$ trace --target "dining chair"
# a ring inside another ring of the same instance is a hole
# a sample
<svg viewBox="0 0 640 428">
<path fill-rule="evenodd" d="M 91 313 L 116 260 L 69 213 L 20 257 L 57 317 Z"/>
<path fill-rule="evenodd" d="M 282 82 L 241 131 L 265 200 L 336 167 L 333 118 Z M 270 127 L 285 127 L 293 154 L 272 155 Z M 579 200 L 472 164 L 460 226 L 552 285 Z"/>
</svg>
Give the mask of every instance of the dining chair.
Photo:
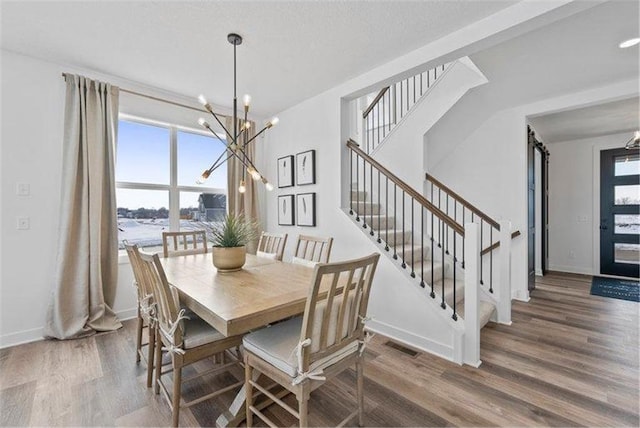
<svg viewBox="0 0 640 428">
<path fill-rule="evenodd" d="M 205 375 L 210 375 L 228 369 L 232 366 L 241 362 L 239 356 L 228 352 L 231 348 L 238 348 L 242 341 L 242 336 L 226 337 L 195 314 L 185 315 L 185 309 L 180 309 L 180 305 L 177 290 L 171 287 L 168 281 L 158 255 L 141 253 L 142 266 L 152 283 L 157 306 L 157 331 L 155 357 L 155 380 L 154 391 L 157 395 L 161 391 L 172 411 L 172 426 L 178 426 L 180 408 L 186 408 L 241 386 L 244 382 L 240 381 L 227 386 L 188 402 L 182 402 L 182 369 L 195 362 L 227 352 L 231 357 L 231 362 L 227 363 L 222 358 L 222 363 L 206 371 L 184 380 L 184 382 L 191 381 Z M 162 379 L 168 372 L 162 372 L 161 368 L 162 348 L 170 353 L 172 362 L 172 395 Z"/>
<path fill-rule="evenodd" d="M 139 249 L 136 244 L 130 244 L 125 241 L 124 244 L 134 275 L 134 279 L 133 284 L 136 290 L 137 298 L 136 351 L 136 364 L 144 360 L 147 366 L 147 388 L 152 386 L 153 367 L 156 335 L 156 320 L 155 307 L 153 299 L 153 291 L 150 287 L 150 284 L 145 279 Z M 147 341 L 143 344 L 143 333 L 146 328 L 147 334 Z M 145 357 L 143 350 L 143 346 L 147 346 L 147 356 Z"/>
<path fill-rule="evenodd" d="M 170 256 L 181 255 L 207 253 L 208 252 L 206 231 L 202 230 L 194 230 L 190 231 L 170 232 L 162 232 L 163 246 L 163 256 L 166 258 Z"/>
<path fill-rule="evenodd" d="M 282 261 L 285 246 L 287 240 L 288 234 L 274 234 L 265 232 L 261 232 L 256 254 L 256 256 L 270 258 L 278 261 Z"/>
<path fill-rule="evenodd" d="M 329 237 L 317 237 L 306 235 L 299 235 L 297 241 L 293 258 L 292 258 L 291 262 L 295 264 L 299 264 L 311 267 L 315 266 L 318 263 L 328 263 L 332 246 L 333 238 Z"/>
<path fill-rule="evenodd" d="M 355 364 L 356 374 L 357 409 L 341 422 L 340 427 L 357 414 L 360 427 L 364 424 L 363 372 L 365 337 L 364 326 L 372 281 L 380 255 L 375 253 L 363 258 L 327 264 L 317 264 L 315 268 L 303 315 L 248 334 L 243 338 L 245 370 L 246 414 L 247 427 L 252 426 L 254 414 L 270 426 L 276 426 L 253 403 L 253 392 L 254 388 L 282 407 L 298 419 L 301 427 L 308 426 L 308 403 L 311 392 L 339 373 Z M 298 409 L 293 409 L 256 381 L 261 373 L 295 395 L 298 402 Z"/>
</svg>

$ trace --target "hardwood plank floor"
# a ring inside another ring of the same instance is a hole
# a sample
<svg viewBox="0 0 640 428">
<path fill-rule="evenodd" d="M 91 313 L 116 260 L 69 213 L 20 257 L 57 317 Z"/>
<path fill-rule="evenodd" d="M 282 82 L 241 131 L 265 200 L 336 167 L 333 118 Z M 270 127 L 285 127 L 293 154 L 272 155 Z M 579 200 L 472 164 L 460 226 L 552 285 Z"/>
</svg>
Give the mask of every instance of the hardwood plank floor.
<svg viewBox="0 0 640 428">
<path fill-rule="evenodd" d="M 529 303 L 514 302 L 512 326 L 490 324 L 482 330 L 481 365 L 478 369 L 454 364 L 423 352 L 409 352 L 381 337 L 375 337 L 366 349 L 365 384 L 366 423 L 373 426 L 640 426 L 639 392 L 640 378 L 639 355 L 639 307 L 637 303 L 589 295 L 591 277 L 554 273 L 538 279 Z M 0 426 L 165 426 L 170 424 L 170 411 L 164 401 L 145 387 L 145 367 L 134 363 L 134 321 L 127 321 L 119 331 L 68 342 L 43 341 L 0 350 Z M 312 394 L 309 422 L 315 426 L 332 426 L 349 414 L 355 402 L 355 372 L 347 371 Z M 181 426 L 212 426 L 220 413 L 230 404 L 234 394 L 229 393 L 181 412 Z M 185 386 L 183 396 L 187 399 L 229 384 L 242 377 L 240 369 Z M 280 425 L 294 425 L 296 420 L 276 406 L 270 406 L 265 413 Z M 185 370 L 184 376 L 206 370 L 213 363 L 201 362 Z M 294 406 L 294 397 L 288 396 L 284 400 Z"/>
</svg>

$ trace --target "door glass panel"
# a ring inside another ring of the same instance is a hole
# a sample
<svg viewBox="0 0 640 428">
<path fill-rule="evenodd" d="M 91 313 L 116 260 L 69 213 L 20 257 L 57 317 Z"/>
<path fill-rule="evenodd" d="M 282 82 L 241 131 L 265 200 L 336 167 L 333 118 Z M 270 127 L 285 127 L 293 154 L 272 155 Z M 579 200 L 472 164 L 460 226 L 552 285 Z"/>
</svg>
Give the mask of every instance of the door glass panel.
<svg viewBox="0 0 640 428">
<path fill-rule="evenodd" d="M 614 193 L 615 191 L 614 201 L 615 199 L 615 205 L 633 205 L 640 204 L 640 185 L 622 185 L 618 186 L 615 186 Z"/>
<path fill-rule="evenodd" d="M 632 214 L 630 215 L 615 215 L 615 229 L 614 233 L 619 234 L 640 234 L 640 214 Z"/>
<path fill-rule="evenodd" d="M 635 153 L 623 156 L 618 156 L 614 159 L 615 165 L 614 171 L 615 176 L 619 176 L 636 175 L 640 174 L 640 154 Z"/>
<path fill-rule="evenodd" d="M 618 243 L 614 243 L 614 251 L 615 263 L 640 264 L 640 244 Z"/>
</svg>

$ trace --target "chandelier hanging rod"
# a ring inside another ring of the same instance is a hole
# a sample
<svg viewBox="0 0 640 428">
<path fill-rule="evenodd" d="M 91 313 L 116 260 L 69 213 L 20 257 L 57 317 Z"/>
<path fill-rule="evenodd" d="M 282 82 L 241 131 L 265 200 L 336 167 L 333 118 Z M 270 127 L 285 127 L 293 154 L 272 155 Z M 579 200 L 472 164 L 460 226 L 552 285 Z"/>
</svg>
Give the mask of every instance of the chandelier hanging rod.
<svg viewBox="0 0 640 428">
<path fill-rule="evenodd" d="M 244 105 L 244 116 L 241 123 L 238 119 L 237 102 L 237 60 L 236 47 L 242 43 L 242 37 L 234 32 L 227 35 L 228 42 L 233 45 L 233 114 L 232 118 L 233 124 L 233 133 L 224 125 L 204 96 L 200 95 L 197 99 L 214 118 L 226 134 L 226 141 L 221 138 L 204 118 L 199 118 L 198 123 L 209 131 L 225 146 L 225 150 L 218 157 L 209 168 L 204 171 L 197 183 L 202 184 L 210 175 L 214 171 L 226 162 L 234 158 L 238 160 L 242 166 L 242 177 L 239 188 L 239 193 L 244 193 L 246 188 L 244 177 L 247 172 L 255 180 L 261 180 L 269 191 L 274 188 L 258 170 L 250 156 L 246 151 L 248 145 L 267 130 L 278 123 L 279 118 L 275 117 L 265 124 L 263 128 L 249 139 L 247 135 L 252 123 L 248 121 L 248 115 L 251 98 L 248 94 L 243 97 Z"/>
</svg>

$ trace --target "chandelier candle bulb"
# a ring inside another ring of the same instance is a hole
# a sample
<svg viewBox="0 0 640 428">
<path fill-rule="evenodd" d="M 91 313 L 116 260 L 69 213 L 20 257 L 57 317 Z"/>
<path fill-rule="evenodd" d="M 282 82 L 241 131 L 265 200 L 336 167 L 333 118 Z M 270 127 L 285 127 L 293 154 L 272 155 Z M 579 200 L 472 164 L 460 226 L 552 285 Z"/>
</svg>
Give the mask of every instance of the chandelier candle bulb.
<svg viewBox="0 0 640 428">
<path fill-rule="evenodd" d="M 246 188 L 245 181 L 243 180 L 241 180 L 240 184 L 238 189 L 239 193 L 244 193 L 246 192 Z"/>
</svg>

